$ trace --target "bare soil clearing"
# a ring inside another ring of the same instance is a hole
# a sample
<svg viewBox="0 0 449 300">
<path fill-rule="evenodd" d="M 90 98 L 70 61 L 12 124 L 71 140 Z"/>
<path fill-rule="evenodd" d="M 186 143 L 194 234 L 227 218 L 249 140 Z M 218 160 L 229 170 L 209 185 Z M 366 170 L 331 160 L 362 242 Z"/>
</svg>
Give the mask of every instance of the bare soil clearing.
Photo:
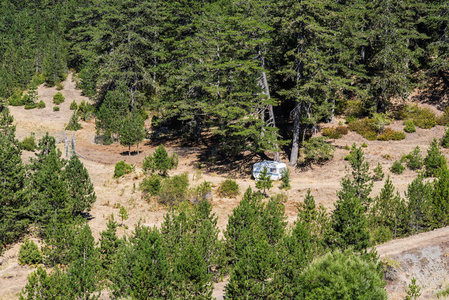
<svg viewBox="0 0 449 300">
<path fill-rule="evenodd" d="M 97 201 L 90 212 L 89 223 L 95 237 L 99 239 L 99 233 L 106 228 L 106 220 L 112 212 L 119 222 L 118 213 L 120 205 L 125 206 L 129 214 L 129 219 L 123 222 L 124 226 L 119 229 L 120 234 L 132 234 L 133 226 L 139 221 L 148 226 L 160 226 L 167 209 L 153 202 L 148 202 L 142 199 L 138 187 L 143 177 L 140 166 L 144 157 L 154 151 L 157 145 L 149 142 L 139 146 L 139 154 L 127 156 L 128 148 L 116 144 L 108 146 L 94 144 L 95 134 L 94 121 L 82 123 L 83 129 L 74 133 L 76 140 L 76 150 L 85 158 L 80 158 L 88 170 L 95 187 Z M 315 165 L 306 169 L 291 169 L 292 179 L 292 190 L 282 192 L 278 187 L 280 183 L 274 183 L 275 187 L 270 190 L 268 194 L 284 193 L 289 197 L 285 204 L 287 217 L 290 224 L 295 221 L 297 213 L 297 204 L 301 202 L 308 188 L 317 202 L 331 211 L 337 198 L 335 193 L 340 187 L 340 181 L 346 175 L 345 167 L 348 163 L 343 159 L 349 152 L 344 148 L 355 143 L 359 146 L 364 142 L 369 146 L 363 150 L 372 170 L 380 162 L 386 175 L 390 175 L 395 186 L 402 196 L 408 185 L 416 176 L 416 172 L 407 170 L 401 175 L 390 174 L 389 169 L 395 160 L 419 146 L 424 156 L 432 138 L 442 138 L 445 129 L 441 126 L 437 126 L 429 130 L 418 129 L 415 133 L 408 134 L 404 140 L 387 142 L 379 141 L 369 141 L 357 134 L 352 132 L 332 142 L 337 148 L 334 159 L 330 162 L 323 165 Z M 38 91 L 39 97 L 47 104 L 45 109 L 26 110 L 22 107 L 9 107 L 17 125 L 17 138 L 20 140 L 34 132 L 39 139 L 47 132 L 56 137 L 59 148 L 63 151 L 62 137 L 66 126 L 73 112 L 68 108 L 74 99 L 77 103 L 88 99 L 81 95 L 81 90 L 76 90 L 70 73 L 61 91 L 66 100 L 60 105 L 60 111 L 54 112 L 52 98 L 57 91 L 53 88 L 39 86 Z M 165 147 L 180 154 L 179 167 L 174 173 L 188 172 L 192 187 L 206 180 L 216 187 L 226 178 L 234 177 L 240 186 L 241 195 L 248 187 L 255 188 L 255 182 L 251 178 L 251 162 L 240 166 L 245 172 L 215 168 L 198 170 L 196 166 L 203 163 L 204 149 L 182 147 L 176 140 Z M 25 285 L 27 275 L 31 272 L 31 268 L 18 266 L 16 260 L 19 245 L 15 245 L 4 255 L 3 263 L 0 267 L 0 298 L 14 298 Z M 218 218 L 218 226 L 223 231 L 226 226 L 228 217 L 239 203 L 241 196 L 236 199 L 219 198 L 215 194 L 212 201 L 213 210 Z M 136 172 L 118 179 L 113 178 L 114 164 L 121 160 L 136 165 Z M 407 245 L 422 245 L 433 232 L 410 238 L 410 242 L 404 242 L 404 251 L 408 251 Z M 397 254 L 388 252 L 399 248 L 393 245 L 390 251 L 383 244 L 378 251 L 384 256 Z M 384 182 L 375 182 L 372 195 L 377 195 L 382 187 Z M 395 130 L 403 130 L 403 122 L 394 122 L 389 127 Z M 23 157 L 26 161 L 35 154 L 25 151 Z M 449 150 L 442 149 L 445 156 L 449 159 Z M 287 162 L 288 158 L 284 155 L 282 161 Z M 223 289 L 223 284 L 218 284 L 218 289 Z M 393 241 L 387 245 L 401 242 Z M 73 132 L 66 132 L 71 136 Z"/>
</svg>

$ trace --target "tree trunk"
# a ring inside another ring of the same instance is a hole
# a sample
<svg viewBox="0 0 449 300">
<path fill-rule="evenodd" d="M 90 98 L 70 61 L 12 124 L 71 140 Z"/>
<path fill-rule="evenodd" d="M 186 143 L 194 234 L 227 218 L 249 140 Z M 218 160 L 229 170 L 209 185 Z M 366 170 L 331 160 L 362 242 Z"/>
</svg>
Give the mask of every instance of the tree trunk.
<svg viewBox="0 0 449 300">
<path fill-rule="evenodd" d="M 298 101 L 295 106 L 294 113 L 294 122 L 293 135 L 292 146 L 289 165 L 291 166 L 295 166 L 297 164 L 299 148 L 300 130 L 300 104 Z"/>
</svg>

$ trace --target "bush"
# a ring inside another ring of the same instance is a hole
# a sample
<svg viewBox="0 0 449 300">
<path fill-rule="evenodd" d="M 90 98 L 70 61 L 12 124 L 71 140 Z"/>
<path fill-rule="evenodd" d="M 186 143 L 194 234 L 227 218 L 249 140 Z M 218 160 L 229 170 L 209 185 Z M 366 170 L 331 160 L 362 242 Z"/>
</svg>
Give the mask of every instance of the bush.
<svg viewBox="0 0 449 300">
<path fill-rule="evenodd" d="M 284 168 L 286 169 L 282 169 L 281 174 L 281 179 L 280 177 L 281 183 L 280 187 L 281 189 L 285 189 L 287 190 L 291 188 L 290 182 L 291 182 L 290 172 L 288 168 Z"/>
<path fill-rule="evenodd" d="M 152 175 L 144 178 L 140 185 L 140 189 L 144 192 L 149 194 L 151 196 L 156 196 L 158 195 L 161 188 L 162 178 L 161 176 L 157 175 Z"/>
<path fill-rule="evenodd" d="M 426 167 L 426 171 L 425 175 L 429 177 L 432 176 L 436 176 L 438 172 L 439 169 L 442 168 L 447 167 L 447 163 L 445 158 L 443 154 L 440 152 L 439 145 L 437 139 L 433 139 L 427 152 L 427 154 L 424 160 L 424 164 Z"/>
<path fill-rule="evenodd" d="M 321 162 L 326 161 L 332 159 L 335 150 L 335 146 L 327 142 L 327 137 L 314 137 L 305 142 L 304 141 L 304 146 L 305 162 Z"/>
<path fill-rule="evenodd" d="M 212 197 L 212 184 L 206 180 L 199 185 L 192 191 L 192 195 L 197 202 L 205 200 L 210 200 Z"/>
<path fill-rule="evenodd" d="M 34 103 L 30 104 L 31 103 L 27 103 L 27 105 L 26 103 L 24 107 L 26 110 L 33 109 L 34 109 L 38 107 L 38 104 Z"/>
<path fill-rule="evenodd" d="M 58 92 L 53 96 L 53 102 L 57 105 L 58 105 L 64 102 L 65 100 L 64 95 L 63 97 L 62 93 Z"/>
<path fill-rule="evenodd" d="M 90 104 L 83 100 L 78 106 L 77 114 L 81 120 L 82 119 L 84 121 L 88 121 L 92 118 L 94 111 L 94 107 Z"/>
<path fill-rule="evenodd" d="M 390 169 L 391 172 L 397 174 L 402 174 L 405 169 L 405 168 L 401 163 L 400 161 L 395 161 Z"/>
<path fill-rule="evenodd" d="M 393 237 L 393 235 L 389 227 L 385 226 L 378 226 L 380 227 L 376 227 L 371 233 L 371 238 L 374 244 L 377 244 L 384 243 L 391 240 Z"/>
<path fill-rule="evenodd" d="M 77 112 L 74 112 L 68 124 L 65 129 L 71 131 L 76 131 L 81 129 L 82 127 L 80 123 L 78 121 L 78 117 L 76 113 Z"/>
<path fill-rule="evenodd" d="M 407 160 L 407 162 L 406 164 L 409 169 L 413 170 L 417 170 L 422 168 L 424 163 L 421 154 L 419 146 L 415 146 L 417 147 L 410 153 L 406 156 Z"/>
<path fill-rule="evenodd" d="M 184 174 L 176 175 L 169 177 L 165 178 L 162 182 L 159 193 L 158 198 L 159 202 L 166 205 L 173 205 L 183 201 L 187 199 L 189 182 L 187 173 L 182 173 Z"/>
<path fill-rule="evenodd" d="M 345 120 L 347 124 L 353 123 L 353 122 L 357 121 L 357 118 L 354 116 L 347 116 Z"/>
<path fill-rule="evenodd" d="M 363 103 L 359 101 L 348 100 L 345 104 L 344 113 L 346 115 L 355 117 L 359 117 L 363 115 L 364 111 L 363 107 Z"/>
<path fill-rule="evenodd" d="M 227 179 L 220 183 L 217 192 L 219 196 L 219 197 L 223 197 L 234 198 L 238 196 L 240 194 L 239 187 L 238 183 L 234 180 L 230 179 Z"/>
<path fill-rule="evenodd" d="M 125 161 L 120 161 L 116 163 L 114 171 L 114 178 L 118 178 L 126 174 L 128 174 L 132 172 L 132 167 L 124 162 Z"/>
<path fill-rule="evenodd" d="M 367 148 L 368 146 L 364 141 L 361 146 L 363 148 Z"/>
<path fill-rule="evenodd" d="M 70 105 L 70 110 L 77 110 L 78 106 L 76 102 L 75 101 L 74 99 Z"/>
<path fill-rule="evenodd" d="M 411 120 L 407 120 L 406 122 L 405 120 L 404 126 L 405 124 L 404 130 L 405 132 L 410 133 L 416 132 L 416 128 L 414 122 Z"/>
<path fill-rule="evenodd" d="M 384 176 L 384 174 L 382 166 L 378 161 L 378 163 L 375 169 L 374 167 L 373 173 L 374 171 L 373 180 L 375 181 L 379 181 L 383 180 Z"/>
<path fill-rule="evenodd" d="M 36 147 L 35 139 L 34 135 L 32 135 L 29 137 L 24 138 L 22 142 L 21 143 L 21 148 L 28 151 L 34 151 Z"/>
<path fill-rule="evenodd" d="M 443 115 L 437 118 L 436 121 L 438 125 L 447 126 L 449 126 L 449 107 L 446 107 L 444 111 Z"/>
<path fill-rule="evenodd" d="M 333 139 L 337 139 L 348 133 L 348 128 L 345 126 L 340 126 L 336 127 L 324 128 L 322 132 L 323 136 L 325 136 Z"/>
<path fill-rule="evenodd" d="M 308 266 L 301 273 L 297 281 L 301 283 L 300 290 L 301 299 L 327 300 L 330 299 L 368 299 L 387 300 L 387 295 L 385 288 L 386 283 L 383 279 L 383 272 L 379 271 L 379 265 L 371 260 L 365 258 L 361 255 L 347 250 L 343 252 L 336 250 L 316 259 Z"/>
<path fill-rule="evenodd" d="M 178 157 L 174 152 L 170 158 L 168 154 L 163 145 L 159 145 L 159 146 L 153 154 L 154 155 L 149 155 L 144 159 L 143 164 L 143 170 L 146 171 L 150 170 L 152 172 L 159 171 L 160 175 L 166 177 L 168 170 L 176 169 L 178 165 Z"/>
<path fill-rule="evenodd" d="M 64 86 L 61 82 L 57 82 L 56 85 L 56 90 L 59 90 L 57 91 L 62 90 L 64 89 Z"/>
<path fill-rule="evenodd" d="M 391 138 L 394 132 L 395 132 L 394 130 L 390 128 L 386 128 L 382 133 L 383 134 L 378 135 L 377 139 L 381 141 L 387 141 L 391 140 Z"/>
<path fill-rule="evenodd" d="M 405 132 L 399 131 L 395 131 L 391 136 L 391 140 L 401 140 L 405 139 L 406 135 L 405 136 Z"/>
<path fill-rule="evenodd" d="M 368 140 L 376 140 L 377 138 L 377 133 L 375 125 L 375 120 L 366 118 L 364 119 L 355 121 L 349 124 L 348 127 L 351 131 L 353 131 L 361 135 Z"/>
<path fill-rule="evenodd" d="M 416 105 L 404 105 L 396 114 L 396 119 L 408 120 L 412 120 L 415 125 L 421 128 L 426 129 L 430 129 L 436 125 L 436 118 L 434 112 L 427 108 L 420 108 Z"/>
<path fill-rule="evenodd" d="M 23 101 L 22 100 L 22 93 L 24 93 L 20 90 L 16 90 L 13 94 L 8 100 L 9 105 L 14 106 L 20 106 L 24 105 Z"/>
<path fill-rule="evenodd" d="M 449 148 L 449 128 L 446 128 L 445 134 L 440 141 L 440 145 L 444 148 Z"/>
<path fill-rule="evenodd" d="M 37 106 L 40 110 L 41 109 L 45 108 L 46 106 L 45 102 L 42 100 L 37 104 Z"/>
<path fill-rule="evenodd" d="M 54 106 L 53 108 L 53 112 L 54 110 L 55 112 L 60 110 L 59 106 Z"/>
<path fill-rule="evenodd" d="M 22 244 L 19 250 L 18 257 L 19 262 L 21 265 L 38 264 L 42 262 L 42 255 L 38 248 L 38 246 L 32 241 L 31 241 L 27 238 L 26 237 L 24 244 Z"/>
</svg>

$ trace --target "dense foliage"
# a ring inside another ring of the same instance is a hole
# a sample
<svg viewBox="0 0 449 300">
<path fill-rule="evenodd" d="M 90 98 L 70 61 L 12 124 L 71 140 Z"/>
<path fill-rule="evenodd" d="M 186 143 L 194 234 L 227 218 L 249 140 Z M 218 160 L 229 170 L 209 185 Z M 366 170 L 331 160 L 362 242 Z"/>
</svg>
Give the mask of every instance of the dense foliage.
<svg viewBox="0 0 449 300">
<path fill-rule="evenodd" d="M 0 98 L 10 98 L 10 105 L 25 105 L 29 108 L 37 107 L 36 86 L 42 83 L 62 88 L 61 82 L 72 69 L 79 88 L 96 103 L 96 126 L 105 143 L 118 141 L 129 147 L 138 144 L 143 138 L 143 120 L 148 118 L 148 110 L 152 111 L 152 124 L 156 127 L 175 129 L 193 142 L 201 142 L 204 132 L 212 132 L 222 153 L 236 155 L 250 149 L 253 153 L 272 152 L 276 159 L 286 140 L 292 140 L 290 163 L 297 164 L 300 146 L 310 132 L 316 132 L 318 121 L 334 121 L 335 113 L 343 112 L 351 118 L 369 116 L 380 122 L 374 125 L 374 130 L 362 133 L 369 139 L 381 135 L 389 117 L 385 114 L 392 98 L 405 98 L 416 85 L 415 73 L 439 77 L 447 87 L 447 1 L 373 1 L 361 0 L 345 2 L 319 1 L 264 0 L 188 2 L 154 1 L 65 0 L 40 2 L 16 1 L 2 3 L 0 11 L 0 32 L 4 40 L 0 47 Z M 399 116 L 422 128 L 432 128 L 438 120 L 430 110 L 407 106 Z M 341 126 L 325 131 L 331 137 L 339 137 L 347 131 Z M 399 132 L 392 135 L 384 134 L 381 139 L 402 139 L 405 133 Z M 284 119 L 289 119 L 293 126 L 284 128 Z M 414 132 L 414 126 L 409 122 L 405 131 Z"/>
</svg>

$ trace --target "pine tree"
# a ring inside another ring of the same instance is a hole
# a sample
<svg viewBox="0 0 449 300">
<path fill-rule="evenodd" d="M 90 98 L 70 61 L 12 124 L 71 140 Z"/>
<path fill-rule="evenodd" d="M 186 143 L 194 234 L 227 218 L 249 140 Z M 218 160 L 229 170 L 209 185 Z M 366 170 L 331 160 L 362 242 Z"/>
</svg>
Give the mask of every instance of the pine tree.
<svg viewBox="0 0 449 300">
<path fill-rule="evenodd" d="M 431 224 L 432 228 L 439 228 L 447 226 L 449 223 L 449 170 L 446 168 L 442 168 L 437 172 L 437 177 L 433 185 L 431 205 Z"/>
<path fill-rule="evenodd" d="M 271 175 L 268 174 L 268 171 L 266 167 L 264 167 L 262 171 L 263 172 L 260 172 L 259 176 L 256 180 L 256 188 L 263 190 L 263 194 L 266 195 L 266 189 L 268 189 L 269 190 L 272 186 Z"/>
<path fill-rule="evenodd" d="M 342 189 L 336 193 L 339 199 L 348 199 L 353 197 L 359 200 L 366 211 L 370 204 L 372 200 L 370 197 L 370 194 L 373 186 L 373 182 L 371 177 L 368 172 L 369 172 L 369 164 L 365 160 L 363 151 L 361 147 L 357 148 L 354 143 L 350 152 L 349 158 L 349 162 L 351 167 L 351 175 L 348 174 L 345 178 L 342 179 Z"/>
<path fill-rule="evenodd" d="M 145 134 L 143 121 L 138 114 L 134 114 L 124 119 L 119 132 L 120 136 L 120 144 L 124 146 L 128 146 L 129 148 L 128 155 L 132 154 L 130 150 L 132 145 L 137 145 L 137 152 L 138 150 L 138 144 L 144 140 Z"/>
<path fill-rule="evenodd" d="M 25 168 L 22 162 L 19 143 L 15 138 L 15 128 L 12 126 L 10 130 L 0 131 L 0 161 L 2 162 L 0 165 L 0 245 L 0 252 L 2 252 L 4 246 L 15 240 L 27 228 L 29 221 L 27 215 L 27 208 L 28 204 L 25 197 L 25 181 L 26 179 Z"/>
<path fill-rule="evenodd" d="M 440 151 L 438 142 L 436 138 L 435 137 L 431 143 L 429 148 L 427 152 L 427 155 L 424 160 L 424 164 L 426 168 L 425 172 L 426 176 L 430 177 L 435 176 L 438 174 L 438 170 L 441 168 L 447 168 L 447 162 L 444 156 L 445 155 L 442 155 Z"/>
<path fill-rule="evenodd" d="M 75 298 L 84 299 L 96 299 L 96 292 L 99 291 L 99 276 L 100 266 L 98 249 L 96 248 L 94 239 L 90 228 L 88 224 L 84 224 L 78 231 L 70 248 L 69 254 L 71 261 L 70 267 L 67 270 L 67 276 L 72 294 Z"/>
<path fill-rule="evenodd" d="M 261 231 L 255 231 L 254 241 L 246 246 L 243 250 L 233 270 L 232 270 L 229 282 L 225 288 L 225 292 L 226 298 L 235 299 L 262 299 L 272 297 L 275 291 L 273 288 L 273 283 L 267 280 L 273 277 L 273 268 L 276 263 L 276 258 L 275 254 L 271 249 L 266 237 Z"/>
<path fill-rule="evenodd" d="M 424 179 L 422 175 L 420 175 L 412 181 L 408 186 L 406 196 L 408 199 L 407 207 L 409 216 L 409 221 L 408 232 L 411 234 L 416 234 L 427 230 L 431 227 L 430 220 L 431 222 L 431 217 L 434 195 L 436 195 L 431 184 L 424 182 Z"/>
<path fill-rule="evenodd" d="M 120 246 L 120 241 L 117 235 L 117 230 L 118 224 L 114 219 L 114 215 L 113 214 L 108 218 L 107 227 L 108 228 L 100 233 L 100 259 L 101 265 L 106 275 L 106 277 L 110 277 L 111 275 L 109 272 L 112 267 L 115 263 L 117 259 L 116 255 L 117 251 Z"/>
<path fill-rule="evenodd" d="M 178 157 L 174 152 L 170 158 L 165 148 L 161 143 L 155 151 L 153 155 L 149 155 L 145 158 L 143 162 L 142 167 L 145 171 L 149 170 L 152 172 L 158 171 L 162 177 L 167 176 L 167 171 L 173 169 L 177 168 L 178 162 Z"/>
<path fill-rule="evenodd" d="M 71 212 L 74 215 L 80 214 L 86 211 L 90 211 L 93 204 L 96 200 L 96 196 L 95 194 L 93 185 L 91 181 L 87 170 L 79 159 L 76 155 L 73 155 L 65 167 L 63 174 L 63 178 L 66 183 L 69 196 L 68 206 L 70 206 Z"/>
<path fill-rule="evenodd" d="M 20 296 L 20 300 L 34 300 L 49 299 L 53 298 L 57 295 L 62 298 L 70 296 L 71 292 L 68 287 L 67 278 L 65 273 L 63 273 L 57 266 L 54 273 L 48 274 L 46 270 L 40 266 L 36 270 L 28 276 L 28 281 Z"/>
</svg>

